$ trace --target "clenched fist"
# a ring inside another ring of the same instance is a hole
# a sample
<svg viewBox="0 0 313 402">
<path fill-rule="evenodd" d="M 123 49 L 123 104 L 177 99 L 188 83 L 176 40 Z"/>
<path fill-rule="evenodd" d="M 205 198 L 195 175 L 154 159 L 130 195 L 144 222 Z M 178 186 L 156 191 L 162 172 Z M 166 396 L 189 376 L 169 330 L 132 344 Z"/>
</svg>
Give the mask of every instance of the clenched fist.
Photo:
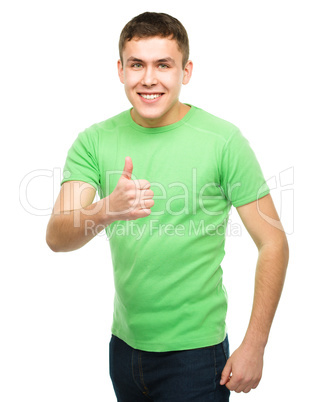
<svg viewBox="0 0 313 402">
<path fill-rule="evenodd" d="M 146 180 L 132 180 L 131 178 L 133 167 L 131 157 L 126 157 L 123 172 L 113 192 L 109 196 L 109 210 L 108 214 L 113 214 L 116 220 L 134 220 L 148 216 L 151 212 L 151 208 L 154 204 L 153 198 L 154 194 L 150 187 L 150 183 Z"/>
</svg>

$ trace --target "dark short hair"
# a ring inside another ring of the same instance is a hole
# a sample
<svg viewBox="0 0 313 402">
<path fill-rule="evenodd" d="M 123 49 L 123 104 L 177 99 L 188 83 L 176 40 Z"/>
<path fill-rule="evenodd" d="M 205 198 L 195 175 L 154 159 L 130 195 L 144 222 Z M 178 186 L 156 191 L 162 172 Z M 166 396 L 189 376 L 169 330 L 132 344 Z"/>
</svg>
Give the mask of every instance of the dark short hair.
<svg viewBox="0 0 313 402">
<path fill-rule="evenodd" d="M 179 49 L 183 55 L 182 68 L 184 68 L 189 58 L 189 41 L 186 29 L 184 27 L 177 19 L 165 13 L 145 12 L 135 17 L 127 23 L 121 32 L 119 42 L 119 54 L 123 66 L 122 54 L 125 46 L 126 41 L 129 41 L 134 38 L 146 38 L 158 36 L 163 37 L 171 37 L 170 39 L 176 40 Z"/>
</svg>

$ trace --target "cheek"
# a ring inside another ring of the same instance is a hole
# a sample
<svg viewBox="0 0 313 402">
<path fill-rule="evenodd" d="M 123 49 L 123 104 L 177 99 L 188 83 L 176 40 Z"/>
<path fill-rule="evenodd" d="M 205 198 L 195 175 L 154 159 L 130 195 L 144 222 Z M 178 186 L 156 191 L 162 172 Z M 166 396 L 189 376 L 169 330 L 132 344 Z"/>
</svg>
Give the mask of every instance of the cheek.
<svg viewBox="0 0 313 402">
<path fill-rule="evenodd" d="M 130 89 L 134 87 L 138 84 L 138 80 L 140 80 L 139 76 L 133 76 L 127 75 L 125 76 L 124 77 L 124 81 L 125 89 Z"/>
<path fill-rule="evenodd" d="M 164 85 L 166 85 L 168 89 L 179 91 L 182 83 L 183 75 L 181 74 L 169 74 L 166 78 L 166 80 L 163 80 Z"/>
</svg>

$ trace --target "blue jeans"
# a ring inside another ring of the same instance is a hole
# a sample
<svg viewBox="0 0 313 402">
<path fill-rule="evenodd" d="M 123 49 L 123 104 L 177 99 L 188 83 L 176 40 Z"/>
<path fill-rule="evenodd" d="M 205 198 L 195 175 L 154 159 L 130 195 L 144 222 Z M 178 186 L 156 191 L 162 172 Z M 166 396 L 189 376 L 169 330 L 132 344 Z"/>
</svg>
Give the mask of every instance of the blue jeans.
<svg viewBox="0 0 313 402">
<path fill-rule="evenodd" d="M 150 352 L 134 349 L 119 338 L 112 334 L 109 346 L 109 356 L 110 376 L 118 402 L 214 402 L 229 402 L 230 392 L 227 387 L 219 384 L 222 371 L 229 356 L 228 335 L 223 342 L 217 345 L 187 350 L 163 352 Z"/>
</svg>

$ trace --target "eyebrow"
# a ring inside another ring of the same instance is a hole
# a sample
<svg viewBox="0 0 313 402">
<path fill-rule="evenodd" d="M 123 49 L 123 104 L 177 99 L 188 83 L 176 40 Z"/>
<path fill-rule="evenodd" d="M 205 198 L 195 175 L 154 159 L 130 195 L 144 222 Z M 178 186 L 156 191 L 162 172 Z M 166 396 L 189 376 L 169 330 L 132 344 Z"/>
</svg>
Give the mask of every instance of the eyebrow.
<svg viewBox="0 0 313 402">
<path fill-rule="evenodd" d="M 167 58 L 163 58 L 155 61 L 155 63 L 159 63 L 168 62 L 175 64 L 176 64 L 173 58 L 169 57 L 165 57 Z M 143 63 L 143 60 L 136 58 L 132 56 L 127 59 L 127 63 L 130 62 L 139 62 Z"/>
</svg>

